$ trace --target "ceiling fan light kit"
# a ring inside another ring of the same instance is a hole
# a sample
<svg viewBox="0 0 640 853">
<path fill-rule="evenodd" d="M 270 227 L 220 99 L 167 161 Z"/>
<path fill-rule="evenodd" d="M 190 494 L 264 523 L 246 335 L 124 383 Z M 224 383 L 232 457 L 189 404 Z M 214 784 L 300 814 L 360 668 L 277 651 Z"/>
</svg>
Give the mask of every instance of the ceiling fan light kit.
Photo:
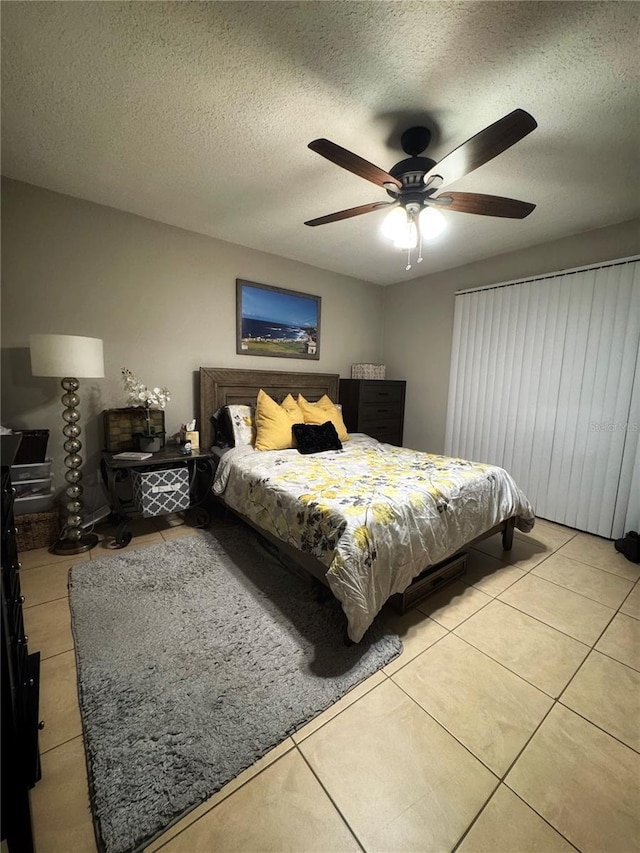
<svg viewBox="0 0 640 853">
<path fill-rule="evenodd" d="M 516 109 L 464 142 L 437 163 L 429 158 L 420 156 L 430 142 L 431 132 L 425 127 L 410 127 L 401 137 L 402 148 L 409 157 L 397 163 L 387 172 L 326 139 L 317 139 L 309 144 L 309 148 L 337 165 L 384 188 L 393 201 L 366 204 L 310 220 L 304 224 L 314 227 L 390 207 L 382 224 L 381 233 L 393 242 L 395 247 L 408 251 L 407 270 L 411 269 L 411 251 L 418 247 L 418 263 L 422 262 L 422 241 L 436 238 L 446 227 L 446 220 L 438 208 L 443 208 L 457 212 L 506 218 L 523 219 L 535 209 L 534 204 L 508 198 L 474 193 L 449 192 L 439 196 L 435 193 L 492 159 L 513 145 L 537 127 L 535 119 L 523 109 Z"/>
</svg>

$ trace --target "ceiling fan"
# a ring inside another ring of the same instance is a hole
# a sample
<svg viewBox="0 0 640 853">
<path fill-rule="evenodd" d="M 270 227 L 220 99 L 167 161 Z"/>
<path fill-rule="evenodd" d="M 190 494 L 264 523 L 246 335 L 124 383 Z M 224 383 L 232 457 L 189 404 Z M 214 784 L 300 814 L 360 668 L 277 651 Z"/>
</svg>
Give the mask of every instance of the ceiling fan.
<svg viewBox="0 0 640 853">
<path fill-rule="evenodd" d="M 526 136 L 538 126 L 536 120 L 523 109 L 516 109 L 467 140 L 437 163 L 428 157 L 420 156 L 430 143 L 431 133 L 426 127 L 412 127 L 402 134 L 401 145 L 408 158 L 400 161 L 387 172 L 355 154 L 324 138 L 314 140 L 308 145 L 310 149 L 343 168 L 385 189 L 392 200 L 361 205 L 307 221 L 305 225 L 314 227 L 386 208 L 391 209 L 382 226 L 383 234 L 394 241 L 394 245 L 409 251 L 407 269 L 411 269 L 411 251 L 420 244 L 418 262 L 422 262 L 422 239 L 437 236 L 447 224 L 439 210 L 446 210 L 490 216 L 523 219 L 535 209 L 535 205 L 514 199 L 475 193 L 455 192 L 435 193 L 492 159 Z"/>
</svg>

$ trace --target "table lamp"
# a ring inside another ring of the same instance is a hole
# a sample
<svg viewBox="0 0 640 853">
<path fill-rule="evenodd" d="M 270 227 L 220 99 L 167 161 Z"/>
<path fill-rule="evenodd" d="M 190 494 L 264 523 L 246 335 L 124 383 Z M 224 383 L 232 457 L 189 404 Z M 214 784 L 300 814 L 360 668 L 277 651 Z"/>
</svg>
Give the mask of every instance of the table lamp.
<svg viewBox="0 0 640 853">
<path fill-rule="evenodd" d="M 102 339 L 65 335 L 35 334 L 30 336 L 31 369 L 34 376 L 53 377 L 61 378 L 63 393 L 61 400 L 64 407 L 62 414 L 65 424 L 63 428 L 64 440 L 66 474 L 66 517 L 64 526 L 59 538 L 52 547 L 53 553 L 67 555 L 83 553 L 94 547 L 98 541 L 97 535 L 85 533 L 82 528 L 84 504 L 82 498 L 82 458 L 79 454 L 82 447 L 79 437 L 81 432 L 78 406 L 80 401 L 77 392 L 79 385 L 78 378 L 104 378 L 103 345 Z"/>
</svg>

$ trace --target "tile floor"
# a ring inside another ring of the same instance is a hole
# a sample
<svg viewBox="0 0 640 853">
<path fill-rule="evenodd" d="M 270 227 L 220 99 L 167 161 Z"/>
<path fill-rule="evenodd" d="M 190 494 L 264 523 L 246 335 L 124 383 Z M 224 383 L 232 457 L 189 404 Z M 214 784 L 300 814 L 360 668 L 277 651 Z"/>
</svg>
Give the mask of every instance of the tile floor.
<svg viewBox="0 0 640 853">
<path fill-rule="evenodd" d="M 498 536 L 470 551 L 467 575 L 401 617 L 385 610 L 384 617 L 402 636 L 405 653 L 284 742 L 146 848 L 167 853 L 290 851 L 413 851 L 511 853 L 566 851 L 630 853 L 640 847 L 640 568 L 616 553 L 612 543 L 541 520 L 530 535 L 516 534 L 512 552 L 504 553 Z M 70 561 L 42 550 L 23 553 L 21 576 L 30 649 L 42 652 L 41 717 L 47 722 L 41 736 L 43 778 L 31 793 L 38 853 L 93 853 L 95 845 L 90 815 L 66 585 Z M 168 518 L 139 523 L 131 549 L 196 532 Z M 84 559 L 96 559 L 109 554 L 108 537 Z"/>
</svg>

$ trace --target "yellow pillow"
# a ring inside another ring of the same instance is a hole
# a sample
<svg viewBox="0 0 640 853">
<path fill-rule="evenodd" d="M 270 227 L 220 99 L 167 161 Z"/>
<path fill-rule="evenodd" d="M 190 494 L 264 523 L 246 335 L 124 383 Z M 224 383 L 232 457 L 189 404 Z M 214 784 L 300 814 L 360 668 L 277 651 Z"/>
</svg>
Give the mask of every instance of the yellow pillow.
<svg viewBox="0 0 640 853">
<path fill-rule="evenodd" d="M 293 423 L 300 423 L 304 422 L 304 419 L 302 411 L 293 396 L 289 393 L 285 398 L 280 405 L 293 419 L 294 417 Z"/>
<path fill-rule="evenodd" d="M 349 438 L 341 413 L 326 394 L 316 403 L 310 403 L 304 398 L 302 394 L 298 394 L 298 404 L 304 416 L 304 423 L 311 424 L 320 424 L 330 421 L 334 424 L 339 438 L 343 442 L 349 440 Z"/>
<path fill-rule="evenodd" d="M 293 447 L 292 424 L 297 423 L 303 423 L 303 417 L 295 401 L 291 400 L 294 404 L 295 410 L 288 402 L 288 409 L 280 405 L 261 389 L 258 395 L 254 421 L 256 429 L 255 449 L 260 451 L 285 449 Z"/>
</svg>

